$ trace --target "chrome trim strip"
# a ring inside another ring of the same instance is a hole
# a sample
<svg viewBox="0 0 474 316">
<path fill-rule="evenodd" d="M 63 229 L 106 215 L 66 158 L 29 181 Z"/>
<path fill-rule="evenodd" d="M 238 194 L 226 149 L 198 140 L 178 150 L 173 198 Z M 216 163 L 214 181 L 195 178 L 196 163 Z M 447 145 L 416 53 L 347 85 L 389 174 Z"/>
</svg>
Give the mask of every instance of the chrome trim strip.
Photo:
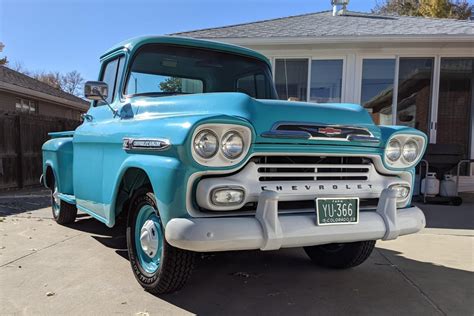
<svg viewBox="0 0 474 316">
<path fill-rule="evenodd" d="M 261 133 L 261 137 L 268 138 L 282 138 L 301 139 L 310 139 L 312 135 L 308 132 L 301 131 L 282 131 L 272 130 L 265 132 Z"/>
<path fill-rule="evenodd" d="M 354 134 L 351 134 L 347 136 L 347 140 L 350 141 L 367 142 L 379 143 L 380 141 L 380 140 L 374 137 L 358 135 Z"/>
</svg>

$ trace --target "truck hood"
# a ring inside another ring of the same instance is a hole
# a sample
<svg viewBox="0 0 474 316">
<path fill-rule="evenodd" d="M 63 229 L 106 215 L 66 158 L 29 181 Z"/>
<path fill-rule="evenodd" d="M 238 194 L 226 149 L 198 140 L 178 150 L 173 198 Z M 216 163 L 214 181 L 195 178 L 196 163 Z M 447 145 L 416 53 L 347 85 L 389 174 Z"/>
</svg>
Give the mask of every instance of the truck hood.
<svg viewBox="0 0 474 316">
<path fill-rule="evenodd" d="M 236 117 L 246 120 L 255 128 L 255 143 L 263 143 L 328 144 L 376 147 L 380 145 L 381 131 L 373 122 L 369 114 L 361 106 L 353 104 L 322 104 L 273 100 L 256 100 L 243 93 L 209 93 L 205 94 L 182 95 L 167 97 L 136 97 L 131 101 L 135 115 L 150 118 L 175 116 L 209 118 L 219 116 Z M 352 135 L 357 137 L 348 137 Z"/>
</svg>

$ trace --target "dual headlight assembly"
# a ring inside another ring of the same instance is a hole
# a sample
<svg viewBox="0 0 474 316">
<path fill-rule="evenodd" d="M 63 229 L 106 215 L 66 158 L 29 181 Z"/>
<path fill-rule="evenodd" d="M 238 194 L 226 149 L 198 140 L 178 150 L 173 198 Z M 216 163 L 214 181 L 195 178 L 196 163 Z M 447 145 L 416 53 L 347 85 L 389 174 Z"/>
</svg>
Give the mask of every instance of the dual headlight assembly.
<svg viewBox="0 0 474 316">
<path fill-rule="evenodd" d="M 194 132 L 192 140 L 192 154 L 194 159 L 202 165 L 218 167 L 233 165 L 241 161 L 247 154 L 251 140 L 251 132 L 249 128 L 244 126 L 231 124 L 203 124 Z"/>
<path fill-rule="evenodd" d="M 413 135 L 397 134 L 390 138 L 385 149 L 385 153 L 384 157 L 386 164 L 392 167 L 399 168 L 408 168 L 414 166 L 420 159 L 424 149 L 425 143 L 424 137 L 417 135 Z"/>
</svg>

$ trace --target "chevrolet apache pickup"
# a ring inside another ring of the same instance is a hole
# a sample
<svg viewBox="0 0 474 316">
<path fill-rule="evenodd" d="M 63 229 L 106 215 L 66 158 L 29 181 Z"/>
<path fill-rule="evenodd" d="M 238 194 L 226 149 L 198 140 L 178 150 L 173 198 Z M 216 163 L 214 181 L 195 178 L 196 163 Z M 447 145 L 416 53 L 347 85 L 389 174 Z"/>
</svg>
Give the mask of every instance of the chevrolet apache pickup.
<svg viewBox="0 0 474 316">
<path fill-rule="evenodd" d="M 263 55 L 245 48 L 216 42 L 175 37 L 140 37 L 119 44 L 102 55 L 99 81 L 86 82 L 85 97 L 91 100 L 91 107 L 83 117 L 83 122 L 75 131 L 51 133 L 51 139 L 43 145 L 43 184 L 51 190 L 53 215 L 58 224 L 73 224 L 78 210 L 89 214 L 110 228 L 123 218 L 131 267 L 138 282 L 151 293 L 164 293 L 179 290 L 190 276 L 195 253 L 252 249 L 271 250 L 290 247 L 302 247 L 314 264 L 337 269 L 349 268 L 359 265 L 369 257 L 377 240 L 392 240 L 399 236 L 419 232 L 425 225 L 425 218 L 420 209 L 411 204 L 415 169 L 425 150 L 427 139 L 425 134 L 412 128 L 397 126 L 376 126 L 365 108 L 354 104 L 319 104 L 278 100 L 272 77 L 270 62 Z"/>
</svg>

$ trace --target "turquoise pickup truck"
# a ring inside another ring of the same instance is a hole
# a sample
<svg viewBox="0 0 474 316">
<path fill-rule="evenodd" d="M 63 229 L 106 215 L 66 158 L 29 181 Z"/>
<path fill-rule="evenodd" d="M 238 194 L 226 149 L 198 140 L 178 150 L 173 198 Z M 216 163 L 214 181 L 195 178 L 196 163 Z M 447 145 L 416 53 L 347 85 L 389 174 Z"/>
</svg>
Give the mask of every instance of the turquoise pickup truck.
<svg viewBox="0 0 474 316">
<path fill-rule="evenodd" d="M 263 55 L 245 48 L 216 42 L 175 37 L 141 37 L 118 44 L 101 57 L 100 81 L 87 82 L 84 89 L 86 98 L 91 99 L 91 107 L 83 116 L 84 122 L 73 132 L 51 133 L 52 138 L 43 145 L 43 184 L 52 191 L 52 212 L 57 223 L 66 225 L 75 222 L 78 209 L 112 228 L 119 218 L 126 220 L 126 236 L 131 266 L 137 280 L 145 289 L 155 294 L 177 291 L 191 275 L 195 253 L 240 250 L 273 250 L 292 247 L 303 247 L 309 258 L 317 265 L 339 269 L 355 267 L 365 261 L 373 251 L 376 240 L 392 240 L 402 235 L 416 233 L 426 225 L 422 210 L 411 204 L 416 164 L 420 161 L 427 143 L 426 135 L 415 129 L 399 126 L 376 126 L 368 113 L 361 106 L 353 104 L 319 104 L 279 100 L 273 83 L 270 63 Z"/>
</svg>

